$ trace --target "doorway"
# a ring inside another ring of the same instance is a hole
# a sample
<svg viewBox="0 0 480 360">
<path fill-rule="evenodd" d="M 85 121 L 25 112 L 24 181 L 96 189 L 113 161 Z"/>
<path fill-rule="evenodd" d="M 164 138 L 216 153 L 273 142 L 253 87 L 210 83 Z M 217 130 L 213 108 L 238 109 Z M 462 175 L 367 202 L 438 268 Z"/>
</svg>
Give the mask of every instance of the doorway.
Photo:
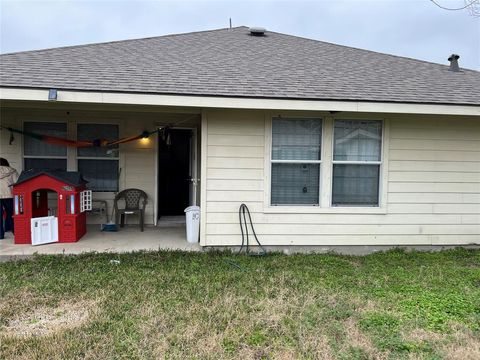
<svg viewBox="0 0 480 360">
<path fill-rule="evenodd" d="M 195 204 L 196 192 L 196 129 L 174 128 L 168 128 L 158 133 L 158 150 L 157 179 L 158 195 L 157 208 L 158 220 L 162 217 L 183 216 L 185 208 Z"/>
<path fill-rule="evenodd" d="M 59 205 L 59 196 L 57 192 L 49 189 L 39 189 L 35 191 L 32 191 L 31 196 L 31 244 L 35 246 L 40 245 L 57 242 L 59 241 L 58 219 Z"/>
</svg>

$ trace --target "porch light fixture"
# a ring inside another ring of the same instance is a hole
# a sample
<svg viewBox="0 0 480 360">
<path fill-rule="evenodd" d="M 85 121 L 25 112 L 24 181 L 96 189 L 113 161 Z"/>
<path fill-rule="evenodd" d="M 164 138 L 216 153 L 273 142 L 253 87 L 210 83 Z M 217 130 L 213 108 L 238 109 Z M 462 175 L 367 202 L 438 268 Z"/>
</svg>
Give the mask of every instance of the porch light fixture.
<svg viewBox="0 0 480 360">
<path fill-rule="evenodd" d="M 57 99 L 57 89 L 49 89 L 48 100 L 49 101 L 56 101 Z"/>
<path fill-rule="evenodd" d="M 150 132 L 149 132 L 145 130 L 141 134 L 140 142 L 145 145 L 149 143 L 150 141 Z"/>
</svg>

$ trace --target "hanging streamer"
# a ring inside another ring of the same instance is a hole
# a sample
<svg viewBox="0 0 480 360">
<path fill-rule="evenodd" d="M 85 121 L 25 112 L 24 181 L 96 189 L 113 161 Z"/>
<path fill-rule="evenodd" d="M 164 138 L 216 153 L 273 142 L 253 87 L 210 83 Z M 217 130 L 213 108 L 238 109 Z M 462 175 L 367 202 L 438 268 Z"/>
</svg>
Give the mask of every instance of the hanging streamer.
<svg viewBox="0 0 480 360">
<path fill-rule="evenodd" d="M 92 141 L 78 141 L 47 135 L 43 135 L 25 131 L 8 127 L 1 126 L 1 128 L 10 131 L 11 134 L 16 133 L 31 137 L 44 142 L 51 144 L 62 146 L 81 148 L 92 147 L 111 147 L 116 145 L 130 142 L 144 138 L 148 138 L 153 134 L 158 132 L 158 130 L 150 131 L 143 131 L 141 134 L 120 139 L 112 141 L 109 141 L 105 139 L 96 139 Z"/>
</svg>

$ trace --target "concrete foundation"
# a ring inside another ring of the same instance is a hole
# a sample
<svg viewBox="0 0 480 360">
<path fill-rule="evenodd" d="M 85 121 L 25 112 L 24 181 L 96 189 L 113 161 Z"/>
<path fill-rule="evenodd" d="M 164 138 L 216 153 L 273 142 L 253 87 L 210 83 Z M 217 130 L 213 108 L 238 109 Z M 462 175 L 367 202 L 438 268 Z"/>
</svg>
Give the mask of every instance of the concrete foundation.
<svg viewBox="0 0 480 360">
<path fill-rule="evenodd" d="M 320 254 L 332 253 L 344 255 L 362 256 L 378 252 L 383 252 L 395 249 L 402 249 L 406 251 L 423 251 L 427 252 L 438 251 L 457 248 L 459 246 L 445 246 L 441 245 L 423 246 L 386 246 L 370 245 L 360 246 L 356 245 L 354 246 L 264 246 L 264 249 L 268 252 L 279 252 L 286 255 L 315 253 Z M 241 247 L 204 247 L 203 251 L 219 251 L 228 250 L 234 252 L 238 252 Z M 475 249 L 480 250 L 480 244 L 471 244 L 473 245 L 461 246 L 462 248 Z M 253 253 L 262 250 L 257 246 L 251 246 L 249 250 Z M 245 252 L 245 247 L 242 251 Z"/>
<path fill-rule="evenodd" d="M 156 227 L 150 226 L 145 228 L 145 232 L 140 232 L 138 226 L 127 226 L 117 232 L 101 232 L 99 225 L 90 225 L 86 235 L 75 243 L 55 243 L 38 246 L 26 245 L 14 245 L 12 233 L 6 233 L 6 238 L 0 241 L 0 261 L 25 258 L 35 254 L 57 254 L 72 255 L 90 252 L 109 253 L 125 253 L 139 251 L 175 250 L 182 251 L 226 251 L 239 252 L 239 247 L 202 247 L 198 244 L 191 244 L 186 241 L 185 227 L 183 223 L 169 225 L 164 221 L 161 226 Z M 364 246 L 264 246 L 268 252 L 280 252 L 286 255 L 316 253 L 334 253 L 346 255 L 355 255 L 360 256 L 395 249 L 403 249 L 407 251 L 438 251 L 455 248 L 457 246 L 376 246 L 366 245 Z M 462 247 L 472 249 L 480 249 L 480 243 Z M 260 251 L 259 247 L 251 246 L 251 251 L 256 252 Z"/>
<path fill-rule="evenodd" d="M 103 252 L 122 253 L 138 251 L 174 250 L 189 251 L 203 251 L 199 244 L 191 244 L 186 241 L 185 229 L 183 226 L 165 227 L 146 227 L 144 232 L 140 232 L 138 226 L 127 226 L 116 232 L 104 232 L 100 231 L 100 226 L 92 225 L 88 227 L 87 234 L 77 242 L 73 243 L 56 243 L 37 246 L 28 245 L 15 245 L 13 242 L 13 235 L 10 233 L 6 233 L 6 238 L 0 241 L 0 259 L 5 260 L 17 257 L 24 257 L 36 254 L 64 254 L 69 255 L 90 252 Z"/>
</svg>

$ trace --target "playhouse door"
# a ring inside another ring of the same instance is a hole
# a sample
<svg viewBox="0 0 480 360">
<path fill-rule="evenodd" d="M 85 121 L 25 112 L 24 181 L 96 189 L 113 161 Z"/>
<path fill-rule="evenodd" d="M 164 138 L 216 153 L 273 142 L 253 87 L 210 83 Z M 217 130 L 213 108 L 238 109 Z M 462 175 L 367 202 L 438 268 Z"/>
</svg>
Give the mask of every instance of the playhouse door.
<svg viewBox="0 0 480 360">
<path fill-rule="evenodd" d="M 51 243 L 58 242 L 58 218 L 53 216 L 49 216 L 45 217 L 31 218 L 31 233 L 32 245 L 39 245 Z"/>
</svg>

